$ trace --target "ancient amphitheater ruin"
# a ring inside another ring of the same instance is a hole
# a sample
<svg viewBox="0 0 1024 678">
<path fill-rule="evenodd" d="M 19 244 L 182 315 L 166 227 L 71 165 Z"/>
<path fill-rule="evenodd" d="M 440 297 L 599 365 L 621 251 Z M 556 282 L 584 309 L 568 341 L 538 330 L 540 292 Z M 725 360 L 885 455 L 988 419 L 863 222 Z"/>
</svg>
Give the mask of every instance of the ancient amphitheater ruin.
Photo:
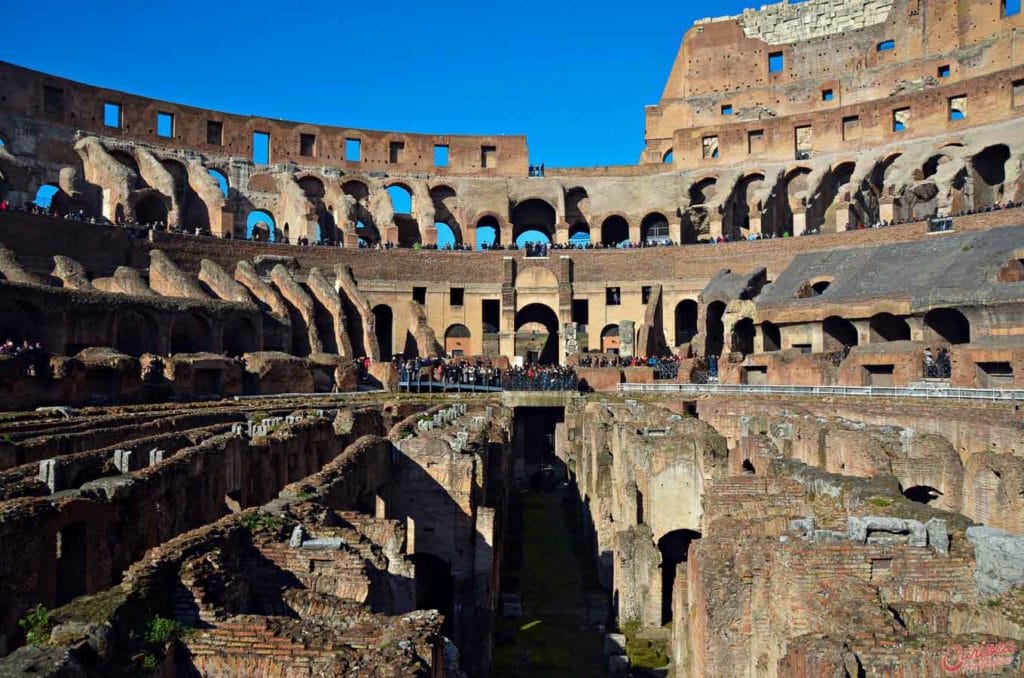
<svg viewBox="0 0 1024 678">
<path fill-rule="evenodd" d="M 646 109 L 646 143 L 635 166 L 533 168 L 525 137 L 405 134 L 280 121 L 153 100 L 0 63 L 0 341 L 0 449 L 0 676 L 545 676 L 806 677 L 1022 675 L 1024 620 L 1024 17 L 1013 0 L 806 0 L 700 21 L 686 32 L 660 101 Z"/>
</svg>

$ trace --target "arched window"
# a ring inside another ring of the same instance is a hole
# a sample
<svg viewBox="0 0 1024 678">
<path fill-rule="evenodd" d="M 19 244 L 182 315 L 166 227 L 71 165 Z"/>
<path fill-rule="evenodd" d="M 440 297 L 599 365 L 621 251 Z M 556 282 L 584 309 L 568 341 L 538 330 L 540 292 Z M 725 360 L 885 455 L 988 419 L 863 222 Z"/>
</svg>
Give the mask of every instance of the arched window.
<svg viewBox="0 0 1024 678">
<path fill-rule="evenodd" d="M 274 219 L 270 213 L 263 210 L 255 210 L 248 215 L 246 225 L 246 237 L 251 240 L 270 241 L 272 242 L 276 240 L 276 227 Z"/>
<path fill-rule="evenodd" d="M 651 244 L 663 243 L 669 240 L 669 225 L 667 220 L 661 213 L 653 213 L 646 216 L 641 223 L 641 240 L 646 243 Z"/>
<path fill-rule="evenodd" d="M 825 352 L 841 351 L 858 345 L 858 333 L 854 325 L 849 321 L 840 317 L 832 316 L 823 321 L 822 328 L 824 336 L 824 343 L 823 348 Z"/>
<path fill-rule="evenodd" d="M 696 301 L 687 299 L 679 302 L 675 309 L 675 345 L 678 346 L 685 344 L 691 341 L 697 333 L 697 326 L 698 306 Z"/>
<path fill-rule="evenodd" d="M 604 327 L 601 332 L 601 350 L 603 353 L 618 354 L 621 347 L 620 328 L 618 324 L 609 324 Z"/>
<path fill-rule="evenodd" d="M 394 354 L 393 345 L 393 312 L 389 305 L 382 304 L 373 307 L 372 311 L 375 319 L 375 332 L 380 352 L 381 360 L 389 360 Z"/>
<path fill-rule="evenodd" d="M 732 351 L 747 355 L 754 354 L 754 349 L 755 328 L 753 321 L 749 318 L 743 318 L 734 325 L 732 340 Z"/>
<path fill-rule="evenodd" d="M 34 202 L 39 208 L 48 209 L 53 205 L 53 199 L 60 191 L 59 187 L 51 184 L 45 184 L 40 186 L 35 195 Z"/>
<path fill-rule="evenodd" d="M 482 218 L 477 222 L 476 229 L 476 245 L 477 249 L 490 249 L 500 244 L 500 231 L 499 224 L 496 218 L 488 215 Z"/>
<path fill-rule="evenodd" d="M 520 247 L 524 247 L 529 244 L 551 244 L 551 239 L 548 233 L 538 230 L 528 230 L 521 233 L 516 239 L 516 245 Z"/>
<path fill-rule="evenodd" d="M 889 313 L 878 313 L 869 320 L 870 341 L 875 342 L 906 341 L 910 340 L 910 329 L 908 323 L 904 319 Z"/>
<path fill-rule="evenodd" d="M 662 162 L 665 164 L 672 165 L 674 162 L 674 154 L 673 149 L 669 149 L 663 156 Z"/>
<path fill-rule="evenodd" d="M 435 222 L 435 227 L 437 231 L 437 246 L 439 249 L 452 248 L 461 243 L 453 230 L 447 223 L 441 222 Z"/>
<path fill-rule="evenodd" d="M 166 224 L 168 216 L 167 205 L 162 196 L 151 193 L 143 197 L 135 204 L 134 208 L 136 221 L 141 224 L 152 224 L 161 223 Z"/>
<path fill-rule="evenodd" d="M 518 203 L 513 209 L 511 215 L 513 226 L 513 238 L 521 247 L 523 242 L 551 243 L 554 235 L 556 214 L 554 208 L 544 200 L 534 198 Z M 528 238 L 522 237 L 529 234 Z"/>
<path fill-rule="evenodd" d="M 454 324 L 448 328 L 445 334 L 445 351 L 449 356 L 456 357 L 461 357 L 469 354 L 470 348 L 471 335 L 470 331 L 465 325 L 459 324 Z"/>
<path fill-rule="evenodd" d="M 582 248 L 589 246 L 591 242 L 590 229 L 585 223 L 580 223 L 572 226 L 569 232 L 569 244 L 575 247 Z"/>
<path fill-rule="evenodd" d="M 629 242 L 629 223 L 621 216 L 614 214 L 607 218 L 601 226 L 601 244 L 607 247 L 618 247 L 624 243 Z"/>
<path fill-rule="evenodd" d="M 216 180 L 224 197 L 227 197 L 229 192 L 229 184 L 225 175 L 217 169 L 208 169 L 208 173 Z"/>
<path fill-rule="evenodd" d="M 933 336 L 926 337 L 926 341 L 937 338 L 950 344 L 963 344 L 970 343 L 971 339 L 970 321 L 958 310 L 949 308 L 931 309 L 925 316 L 924 321 L 925 326 Z"/>
<path fill-rule="evenodd" d="M 395 214 L 412 214 L 412 194 L 408 189 L 401 185 L 395 184 L 386 189 L 392 203 Z"/>
</svg>

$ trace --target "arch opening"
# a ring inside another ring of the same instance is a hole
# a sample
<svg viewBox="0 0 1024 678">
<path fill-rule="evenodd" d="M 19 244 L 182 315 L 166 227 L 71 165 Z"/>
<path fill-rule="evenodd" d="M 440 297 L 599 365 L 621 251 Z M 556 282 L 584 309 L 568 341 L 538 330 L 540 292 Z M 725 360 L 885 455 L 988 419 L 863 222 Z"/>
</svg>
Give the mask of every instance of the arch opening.
<svg viewBox="0 0 1024 678">
<path fill-rule="evenodd" d="M 393 312 L 390 306 L 383 304 L 379 304 L 372 309 L 375 321 L 375 335 L 377 340 L 381 358 L 383 360 L 389 359 L 394 355 L 393 344 Z"/>
<path fill-rule="evenodd" d="M 928 311 L 924 318 L 924 323 L 929 335 L 926 340 L 933 341 L 937 340 L 950 344 L 965 344 L 970 343 L 971 337 L 970 323 L 964 314 L 953 308 L 939 308 Z"/>
<path fill-rule="evenodd" d="M 698 305 L 696 301 L 687 299 L 681 301 L 676 305 L 674 313 L 675 317 L 675 345 L 678 346 L 688 343 L 696 336 L 698 324 Z"/>
<path fill-rule="evenodd" d="M 879 313 L 872 317 L 869 322 L 870 342 L 909 341 L 911 336 L 909 325 L 905 319 L 889 313 Z"/>
<path fill-rule="evenodd" d="M 744 317 L 737 322 L 733 328 L 731 346 L 732 351 L 746 355 L 754 354 L 755 327 L 752 318 Z"/>
<path fill-rule="evenodd" d="M 559 337 L 557 313 L 545 304 L 533 303 L 525 306 L 515 314 L 515 354 L 522 357 L 526 363 L 533 363 L 548 365 L 559 363 Z"/>
<path fill-rule="evenodd" d="M 476 246 L 478 250 L 489 249 L 493 249 L 500 246 L 500 225 L 498 221 L 495 217 L 489 215 L 483 217 L 477 222 L 476 229 Z"/>
<path fill-rule="evenodd" d="M 272 242 L 276 241 L 276 223 L 273 216 L 268 212 L 264 210 L 255 210 L 249 213 L 246 222 L 246 239 L 268 242 Z"/>
<path fill-rule="evenodd" d="M 677 579 L 677 566 L 688 561 L 689 551 L 693 541 L 700 539 L 702 535 L 697 531 L 686 529 L 681 529 L 669 532 L 659 539 L 657 544 L 661 559 L 661 577 L 662 581 L 661 602 L 661 624 L 667 624 L 673 620 L 672 608 L 673 592 Z M 685 577 L 680 580 L 680 585 L 686 581 Z"/>
<path fill-rule="evenodd" d="M 211 350 L 211 336 L 210 329 L 205 319 L 193 314 L 187 314 L 175 320 L 172 327 L 170 350 L 171 354 L 188 353 L 196 353 Z"/>
<path fill-rule="evenodd" d="M 555 231 L 556 215 L 554 207 L 545 201 L 537 198 L 532 198 L 516 204 L 511 213 L 511 218 L 513 225 L 513 239 L 518 244 L 529 241 L 553 243 Z M 522 237 L 530 235 L 531 241 Z"/>
<path fill-rule="evenodd" d="M 929 486 L 919 485 L 910 487 L 904 490 L 903 493 L 906 498 L 917 503 L 926 504 L 932 504 L 942 497 L 943 493 L 936 489 Z"/>
<path fill-rule="evenodd" d="M 629 243 L 629 227 L 628 223 L 624 217 L 617 215 L 612 215 L 605 219 L 601 226 L 601 244 L 607 247 L 618 247 L 625 243 Z"/>
<path fill-rule="evenodd" d="M 723 318 L 726 308 L 726 303 L 717 301 L 710 304 L 707 308 L 707 314 L 705 324 L 705 356 L 720 356 L 724 348 L 724 329 Z"/>
<path fill-rule="evenodd" d="M 445 352 L 452 357 L 463 357 L 470 354 L 471 350 L 470 344 L 471 340 L 471 334 L 469 328 L 462 324 L 453 324 L 446 330 L 444 335 L 445 345 Z"/>
<path fill-rule="evenodd" d="M 823 351 L 828 352 L 845 351 L 858 345 L 858 333 L 856 328 L 849 320 L 836 316 L 830 316 L 822 322 L 823 340 Z"/>
<path fill-rule="evenodd" d="M 642 242 L 651 245 L 665 244 L 669 242 L 669 224 L 667 218 L 660 213 L 652 213 L 645 216 L 641 222 L 640 233 Z"/>
<path fill-rule="evenodd" d="M 224 351 L 230 357 L 240 357 L 246 353 L 252 352 L 258 349 L 258 337 L 255 326 L 248 318 L 238 317 L 229 321 L 225 326 L 223 336 Z"/>
<path fill-rule="evenodd" d="M 116 343 L 117 349 L 121 352 L 136 357 L 149 353 L 156 354 L 160 352 L 158 343 L 159 331 L 155 322 L 147 315 L 132 309 L 128 309 L 118 314 L 117 320 Z"/>
<path fill-rule="evenodd" d="M 763 351 L 767 352 L 780 351 L 782 346 L 781 333 L 780 327 L 769 321 L 762 322 L 762 329 Z"/>
<path fill-rule="evenodd" d="M 163 197 L 152 193 L 141 198 L 134 206 L 135 219 L 137 223 L 148 225 L 158 224 L 158 223 L 167 225 L 168 211 L 166 203 Z"/>
</svg>

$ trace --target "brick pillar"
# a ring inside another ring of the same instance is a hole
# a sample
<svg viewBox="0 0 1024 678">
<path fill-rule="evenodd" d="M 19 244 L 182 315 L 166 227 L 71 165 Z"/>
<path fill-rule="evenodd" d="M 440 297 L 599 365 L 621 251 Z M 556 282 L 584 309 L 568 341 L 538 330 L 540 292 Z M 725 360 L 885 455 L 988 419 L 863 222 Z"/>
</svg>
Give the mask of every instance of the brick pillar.
<svg viewBox="0 0 1024 678">
<path fill-rule="evenodd" d="M 560 221 L 555 228 L 554 238 L 553 242 L 556 244 L 567 244 L 569 241 L 569 224 Z"/>
<path fill-rule="evenodd" d="M 850 230 L 850 205 L 849 201 L 843 200 L 837 203 L 834 213 L 835 221 L 835 229 L 836 233 Z"/>
<path fill-rule="evenodd" d="M 516 297 L 514 285 L 515 275 L 515 259 L 511 256 L 504 256 L 502 263 L 502 288 L 501 311 L 501 330 L 499 336 L 499 353 L 511 359 L 515 354 L 515 331 Z"/>
<path fill-rule="evenodd" d="M 758 234 L 762 233 L 762 218 L 760 213 L 752 213 L 749 218 L 749 230 L 751 234 Z"/>
<path fill-rule="evenodd" d="M 669 221 L 669 237 L 672 242 L 677 243 L 682 243 L 682 226 L 681 221 Z"/>
<path fill-rule="evenodd" d="M 885 197 L 880 201 L 879 208 L 879 218 L 883 221 L 892 221 L 894 218 L 894 200 L 890 197 Z M 870 224 L 866 224 L 866 226 L 870 226 Z"/>
<path fill-rule="evenodd" d="M 421 241 L 423 245 L 436 245 L 438 241 L 437 238 L 437 227 L 432 225 L 421 229 Z"/>
<path fill-rule="evenodd" d="M 641 237 L 640 227 L 639 223 L 632 223 L 632 221 L 629 225 L 629 240 L 634 243 L 638 243 L 640 241 Z"/>
<path fill-rule="evenodd" d="M 710 219 L 709 224 L 709 234 L 712 239 L 716 239 L 723 234 L 723 223 L 720 215 L 717 214 L 713 214 Z"/>
</svg>

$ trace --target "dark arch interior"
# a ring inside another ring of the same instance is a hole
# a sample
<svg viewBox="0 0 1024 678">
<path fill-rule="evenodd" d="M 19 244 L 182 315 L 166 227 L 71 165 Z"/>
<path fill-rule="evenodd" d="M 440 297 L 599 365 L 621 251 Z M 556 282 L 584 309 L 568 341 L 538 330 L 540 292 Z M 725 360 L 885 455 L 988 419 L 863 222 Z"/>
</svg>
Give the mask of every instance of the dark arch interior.
<svg viewBox="0 0 1024 678">
<path fill-rule="evenodd" d="M 155 195 L 147 195 L 138 201 L 135 205 L 135 217 L 137 222 L 141 224 L 154 224 L 158 222 L 166 224 L 168 213 L 166 204 L 162 198 Z"/>
<path fill-rule="evenodd" d="M 543 364 L 558 364 L 559 349 L 558 345 L 559 339 L 557 314 L 550 308 L 542 304 L 534 303 L 526 306 L 518 311 L 515 318 L 515 326 L 517 334 L 523 325 L 530 323 L 539 323 L 545 326 L 548 333 L 544 344 L 535 357 L 536 362 Z M 518 345 L 516 354 L 520 353 Z"/>
<path fill-rule="evenodd" d="M 858 345 L 858 334 L 856 329 L 851 322 L 837 316 L 833 316 L 825 319 L 822 326 L 824 337 L 824 351 L 828 352 L 845 350 Z"/>
<path fill-rule="evenodd" d="M 137 357 L 147 353 L 158 353 L 158 330 L 155 322 L 147 316 L 134 310 L 125 310 L 119 314 L 117 322 L 117 349 L 123 353 Z"/>
<path fill-rule="evenodd" d="M 628 223 L 625 218 L 617 215 L 613 215 L 605 219 L 601 227 L 601 243 L 606 246 L 615 247 L 629 240 L 629 228 Z"/>
<path fill-rule="evenodd" d="M 530 199 L 517 204 L 513 209 L 511 215 L 513 226 L 513 240 L 518 240 L 519 236 L 529 231 L 538 231 L 547 235 L 549 240 L 553 241 L 555 230 L 555 211 L 553 207 L 543 200 L 537 199 Z"/>
<path fill-rule="evenodd" d="M 767 321 L 762 324 L 763 351 L 768 352 L 781 350 L 782 343 L 781 336 L 781 332 L 778 326 L 773 323 Z"/>
<path fill-rule="evenodd" d="M 195 353 L 210 350 L 211 344 L 210 330 L 205 320 L 193 315 L 185 315 L 175 320 L 172 332 L 170 350 L 172 354 L 185 353 Z"/>
<path fill-rule="evenodd" d="M 256 341 L 257 334 L 252 322 L 248 319 L 239 317 L 228 322 L 224 330 L 224 349 L 229 357 L 238 357 L 258 349 Z"/>
<path fill-rule="evenodd" d="M 495 217 L 489 215 L 483 217 L 477 222 L 476 229 L 476 241 L 478 249 L 484 245 L 491 247 L 497 246 L 501 244 L 500 224 Z"/>
<path fill-rule="evenodd" d="M 926 327 L 940 339 L 950 344 L 965 344 L 970 342 L 970 323 L 964 315 L 955 309 L 941 308 L 931 310 L 925 315 L 924 322 Z"/>
<path fill-rule="evenodd" d="M 375 333 L 379 348 L 381 359 L 388 359 L 394 355 L 392 343 L 393 327 L 393 312 L 390 306 L 382 304 L 375 306 L 372 310 L 375 321 Z"/>
<path fill-rule="evenodd" d="M 724 347 L 724 331 L 723 318 L 726 306 L 724 302 L 716 301 L 707 306 L 705 356 L 720 356 Z"/>
<path fill-rule="evenodd" d="M 682 300 L 676 305 L 675 312 L 675 345 L 678 346 L 690 342 L 697 333 L 697 326 L 698 306 L 696 301 L 692 300 Z"/>
<path fill-rule="evenodd" d="M 912 501 L 923 504 L 929 504 L 939 499 L 943 493 L 933 487 L 927 486 L 914 486 L 903 490 L 903 495 Z"/>
<path fill-rule="evenodd" d="M 658 540 L 658 548 L 661 555 L 662 594 L 661 600 L 662 624 L 666 624 L 672 621 L 672 608 L 673 590 L 676 578 L 676 568 L 680 563 L 687 562 L 689 550 L 693 541 L 701 538 L 701 533 L 693 530 L 683 529 L 670 532 Z"/>
<path fill-rule="evenodd" d="M 742 470 L 749 474 L 756 474 L 756 470 L 754 465 L 749 459 L 745 459 L 742 464 Z"/>
<path fill-rule="evenodd" d="M 872 341 L 905 341 L 910 340 L 910 328 L 906 320 L 897 316 L 887 313 L 881 313 L 872 317 L 869 322 L 869 327 Z"/>
<path fill-rule="evenodd" d="M 450 634 L 454 597 L 454 582 L 450 564 L 439 557 L 428 553 L 417 553 L 410 556 L 415 566 L 416 607 L 421 610 L 437 610 L 445 617 L 445 627 Z"/>
<path fill-rule="evenodd" d="M 732 351 L 748 355 L 754 353 L 755 326 L 751 318 L 743 318 L 734 325 L 732 340 Z"/>
</svg>

